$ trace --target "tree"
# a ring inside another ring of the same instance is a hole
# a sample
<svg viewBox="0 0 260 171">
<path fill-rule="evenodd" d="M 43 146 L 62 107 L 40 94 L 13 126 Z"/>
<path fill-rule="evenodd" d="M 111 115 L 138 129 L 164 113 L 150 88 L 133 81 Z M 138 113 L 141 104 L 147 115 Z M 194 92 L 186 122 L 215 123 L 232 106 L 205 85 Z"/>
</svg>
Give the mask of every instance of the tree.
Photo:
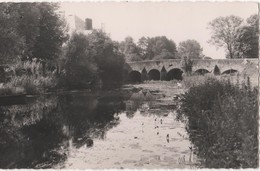
<svg viewBox="0 0 260 171">
<path fill-rule="evenodd" d="M 212 32 L 211 40 L 210 38 L 209 42 L 210 43 L 217 46 L 218 47 L 225 47 L 227 50 L 229 59 L 230 58 L 234 58 L 235 56 L 235 48 L 237 41 L 237 32 L 241 25 L 243 21 L 241 18 L 233 15 L 225 17 L 219 17 L 215 19 L 211 22 L 209 24 L 209 28 Z"/>
<path fill-rule="evenodd" d="M 142 60 L 141 57 L 139 49 L 135 43 L 134 42 L 132 37 L 126 37 L 124 41 L 121 42 L 119 46 L 120 52 L 124 54 L 125 58 L 125 59 L 127 62 L 132 61 L 138 61 Z"/>
<path fill-rule="evenodd" d="M 85 35 L 81 34 L 73 33 L 66 47 L 65 54 L 66 61 L 65 64 L 65 78 L 66 82 L 70 89 L 71 88 L 85 88 L 90 86 L 93 81 L 95 81 L 97 74 L 97 67 L 93 57 L 91 54 L 91 50 L 89 45 L 89 41 Z"/>
<path fill-rule="evenodd" d="M 5 64 L 13 62 L 15 59 L 23 54 L 24 42 L 24 41 L 23 37 L 19 36 L 18 31 L 17 33 L 18 27 L 17 22 L 15 22 L 17 19 L 17 15 L 18 17 L 17 11 L 13 11 L 11 8 L 11 3 L 0 3 L 0 41 L 3 43 L 0 43 L 0 64 Z"/>
<path fill-rule="evenodd" d="M 51 61 L 57 59 L 59 56 L 61 52 L 61 47 L 68 37 L 67 33 L 66 35 L 67 30 L 66 26 L 64 22 L 56 12 L 59 6 L 55 3 L 40 3 L 38 6 L 39 12 L 40 10 L 41 17 L 39 21 L 39 33 L 36 38 L 34 46 L 32 51 L 32 55 L 37 58 L 47 61 Z"/>
<path fill-rule="evenodd" d="M 34 58 L 32 55 L 32 51 L 34 47 L 36 40 L 36 38 L 39 34 L 39 21 L 41 17 L 41 14 L 39 10 L 39 3 L 12 3 L 11 5 L 12 11 L 17 13 L 17 18 L 13 21 L 17 23 L 17 33 L 20 37 L 24 39 L 25 46 L 24 46 L 22 58 L 24 59 L 29 58 Z"/>
<path fill-rule="evenodd" d="M 192 59 L 199 59 L 203 56 L 202 53 L 203 50 L 200 45 L 196 40 L 185 40 L 187 41 L 183 41 L 179 43 L 178 49 L 178 53 L 181 58 L 186 57 Z"/>
<path fill-rule="evenodd" d="M 141 37 L 138 42 L 137 45 L 139 49 L 139 53 L 142 59 L 145 60 L 143 59 L 147 58 L 148 52 L 149 38 L 143 37 Z"/>
<path fill-rule="evenodd" d="M 120 52 L 116 42 L 113 42 L 110 37 L 108 37 L 106 33 L 101 30 L 93 30 L 93 32 L 87 36 L 91 50 L 91 55 L 95 61 L 97 65 L 99 73 L 99 76 L 103 83 L 103 86 L 109 86 L 112 84 L 120 85 L 119 84 L 123 79 L 123 73 L 124 65 L 125 61 L 123 56 Z"/>
<path fill-rule="evenodd" d="M 10 59 L 22 58 L 24 60 L 35 58 L 40 59 L 45 62 L 50 61 L 52 62 L 59 57 L 61 50 L 62 44 L 66 41 L 68 37 L 66 33 L 67 30 L 64 21 L 56 12 L 59 6 L 55 3 L 1 3 L 0 6 L 1 10 L 0 23 L 1 24 L 0 29 L 1 34 L 0 41 L 5 43 L 1 45 L 0 49 L 2 49 L 1 54 L 4 57 Z"/>
<path fill-rule="evenodd" d="M 176 54 L 177 50 L 176 49 L 176 45 L 174 42 L 174 41 L 168 39 L 167 37 L 163 36 L 156 36 L 158 37 L 148 38 L 142 37 L 138 42 L 138 48 L 139 46 L 141 56 L 143 60 L 162 59 L 173 59 L 177 57 Z"/>
<path fill-rule="evenodd" d="M 258 44 L 259 38 L 259 29 L 258 31 L 259 23 L 259 19 L 257 15 L 251 15 L 247 20 L 246 25 L 242 26 L 238 31 L 237 38 L 237 43 L 235 47 L 235 49 L 237 53 L 237 57 L 240 58 L 258 58 L 259 48 L 259 42 Z"/>
</svg>

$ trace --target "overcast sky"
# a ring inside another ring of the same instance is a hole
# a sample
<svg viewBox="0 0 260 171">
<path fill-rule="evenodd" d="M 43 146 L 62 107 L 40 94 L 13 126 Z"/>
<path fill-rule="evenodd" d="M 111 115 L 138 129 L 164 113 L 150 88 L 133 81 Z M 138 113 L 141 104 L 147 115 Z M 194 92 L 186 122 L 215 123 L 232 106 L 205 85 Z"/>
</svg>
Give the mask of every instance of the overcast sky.
<svg viewBox="0 0 260 171">
<path fill-rule="evenodd" d="M 70 14 L 76 15 L 82 19 L 89 18 L 93 19 L 93 28 L 101 28 L 101 23 L 105 23 L 105 31 L 110 34 L 110 35 L 113 40 L 122 41 L 125 37 L 130 36 L 134 38 L 136 43 L 140 37 L 145 36 L 153 37 L 156 36 L 165 36 L 174 41 L 178 45 L 179 42 L 189 39 L 195 39 L 202 45 L 204 55 L 214 58 L 225 58 L 224 49 L 221 48 L 217 50 L 216 47 L 209 44 L 207 42 L 210 38 L 210 32 L 207 28 L 208 23 L 219 16 L 227 16 L 232 14 L 243 18 L 244 20 L 253 14 L 257 14 L 258 6 L 257 8 L 257 3 L 241 2 L 220 2 L 216 3 L 208 2 L 178 2 L 169 2 L 171 3 L 163 2 L 158 3 L 156 2 L 133 2 L 129 3 L 125 2 L 107 2 L 99 3 L 95 2 L 71 3 L 61 3 L 61 10 L 64 10 L 66 16 Z"/>
</svg>

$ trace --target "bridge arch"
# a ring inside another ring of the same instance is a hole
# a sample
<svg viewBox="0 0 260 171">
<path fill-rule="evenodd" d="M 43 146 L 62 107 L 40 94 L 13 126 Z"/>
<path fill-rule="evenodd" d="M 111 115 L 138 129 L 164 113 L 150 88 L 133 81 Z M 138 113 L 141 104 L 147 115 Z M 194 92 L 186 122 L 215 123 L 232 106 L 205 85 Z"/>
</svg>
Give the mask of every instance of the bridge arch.
<svg viewBox="0 0 260 171">
<path fill-rule="evenodd" d="M 169 71 L 168 72 L 166 76 L 166 79 L 167 81 L 175 79 L 176 80 L 182 80 L 182 75 L 183 71 L 181 69 L 177 68 L 174 68 Z"/>
<path fill-rule="evenodd" d="M 226 71 L 222 72 L 222 76 L 224 74 L 231 74 L 238 73 L 238 70 L 232 69 L 227 69 L 229 70 L 224 70 Z"/>
<path fill-rule="evenodd" d="M 195 71 L 195 74 L 202 75 L 209 73 L 210 72 L 206 69 L 199 69 Z"/>
<path fill-rule="evenodd" d="M 128 76 L 128 81 L 132 83 L 141 82 L 142 81 L 141 78 L 141 73 L 137 71 L 134 70 L 130 72 Z"/>
<path fill-rule="evenodd" d="M 151 69 L 148 73 L 149 80 L 160 80 L 160 71 L 156 69 Z"/>
</svg>

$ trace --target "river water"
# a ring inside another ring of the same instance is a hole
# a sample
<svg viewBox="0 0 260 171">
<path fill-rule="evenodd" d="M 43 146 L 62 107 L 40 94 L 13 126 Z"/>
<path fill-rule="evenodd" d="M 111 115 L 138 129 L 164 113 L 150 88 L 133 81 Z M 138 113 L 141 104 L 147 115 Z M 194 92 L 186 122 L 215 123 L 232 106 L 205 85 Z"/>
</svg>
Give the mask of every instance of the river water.
<svg viewBox="0 0 260 171">
<path fill-rule="evenodd" d="M 175 107 L 174 100 L 159 90 L 128 86 L 122 89 L 106 91 L 83 91 L 65 92 L 61 93 L 31 97 L 27 104 L 6 106 L 0 106 L 0 120 L 1 124 L 0 133 L 0 168 L 47 168 L 92 169 L 121 169 L 125 168 L 134 169 L 161 169 L 190 168 L 194 167 L 195 157 L 189 147 L 192 147 L 185 130 L 185 125 L 175 120 Z"/>
</svg>

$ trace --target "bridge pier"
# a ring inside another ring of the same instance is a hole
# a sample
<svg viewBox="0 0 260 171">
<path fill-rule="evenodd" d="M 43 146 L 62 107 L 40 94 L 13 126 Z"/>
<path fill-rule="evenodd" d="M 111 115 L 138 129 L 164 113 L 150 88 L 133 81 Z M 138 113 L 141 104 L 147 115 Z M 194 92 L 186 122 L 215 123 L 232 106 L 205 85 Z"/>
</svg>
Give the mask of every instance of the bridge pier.
<svg viewBox="0 0 260 171">
<path fill-rule="evenodd" d="M 163 67 L 160 73 L 160 80 L 164 81 L 165 80 L 167 79 L 167 72 L 165 68 L 166 67 Z"/>
<path fill-rule="evenodd" d="M 148 74 L 145 68 L 144 68 L 141 73 L 141 81 L 145 81 L 148 80 Z"/>
</svg>

